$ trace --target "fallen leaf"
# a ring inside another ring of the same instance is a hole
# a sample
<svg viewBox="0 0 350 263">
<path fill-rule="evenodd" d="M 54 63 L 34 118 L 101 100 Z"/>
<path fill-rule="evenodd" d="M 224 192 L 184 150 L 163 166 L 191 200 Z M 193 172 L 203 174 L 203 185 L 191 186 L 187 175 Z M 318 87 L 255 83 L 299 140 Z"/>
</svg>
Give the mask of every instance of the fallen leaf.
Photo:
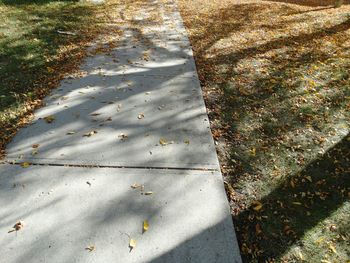
<svg viewBox="0 0 350 263">
<path fill-rule="evenodd" d="M 190 144 L 190 141 L 187 139 L 186 140 L 185 138 L 184 143 L 188 145 Z"/>
<path fill-rule="evenodd" d="M 33 150 L 31 154 L 31 155 L 35 155 L 39 153 L 38 152 L 37 150 Z"/>
<path fill-rule="evenodd" d="M 302 255 L 301 251 L 299 251 L 297 252 L 299 259 L 303 261 L 304 260 L 303 253 Z"/>
<path fill-rule="evenodd" d="M 154 193 L 151 191 L 147 191 L 149 192 L 145 192 L 144 195 L 152 195 Z"/>
<path fill-rule="evenodd" d="M 160 138 L 159 143 L 163 146 L 165 146 L 169 144 L 173 144 L 175 142 L 173 141 L 168 141 L 164 138 Z"/>
<path fill-rule="evenodd" d="M 22 164 L 21 162 L 21 166 L 24 168 L 26 168 L 30 166 L 32 164 L 28 162 L 23 162 Z"/>
<path fill-rule="evenodd" d="M 33 143 L 32 148 L 38 148 L 39 146 L 39 144 L 34 144 Z"/>
<path fill-rule="evenodd" d="M 86 251 L 87 249 L 90 253 L 91 252 L 95 250 L 95 246 L 93 245 L 91 245 L 85 248 Z"/>
<path fill-rule="evenodd" d="M 250 153 L 252 156 L 256 156 L 256 148 L 252 148 L 251 150 L 250 148 Z"/>
<path fill-rule="evenodd" d="M 14 229 L 11 230 L 7 232 L 10 233 L 15 231 L 18 231 L 24 227 L 24 225 L 22 221 L 18 221 L 12 228 Z"/>
<path fill-rule="evenodd" d="M 120 133 L 118 137 L 122 140 L 126 140 L 128 137 L 129 136 L 123 133 L 121 133 L 121 135 Z"/>
<path fill-rule="evenodd" d="M 133 183 L 135 184 L 131 185 L 131 188 L 135 189 L 140 188 L 141 188 L 141 185 L 137 183 Z"/>
<path fill-rule="evenodd" d="M 132 249 L 136 247 L 136 240 L 135 240 L 131 238 L 130 237 L 129 244 L 130 249 Z"/>
<path fill-rule="evenodd" d="M 141 113 L 138 115 L 138 119 L 142 119 L 146 116 L 142 113 Z"/>
<path fill-rule="evenodd" d="M 144 220 L 143 223 L 143 231 L 146 232 L 149 228 L 149 224 L 147 220 Z"/>
<path fill-rule="evenodd" d="M 52 123 L 55 119 L 56 118 L 52 115 L 51 115 L 44 117 L 44 120 L 48 123 Z"/>
<path fill-rule="evenodd" d="M 336 248 L 331 244 L 329 244 L 329 248 L 332 252 L 336 254 L 337 252 Z"/>
<path fill-rule="evenodd" d="M 263 205 L 262 203 L 256 200 L 252 202 L 252 206 L 253 210 L 258 211 L 260 211 L 262 209 Z"/>
<path fill-rule="evenodd" d="M 67 135 L 72 135 L 76 133 L 74 131 L 70 131 L 65 134 Z"/>
<path fill-rule="evenodd" d="M 90 114 L 90 116 L 98 116 L 102 114 L 100 113 L 94 113 Z"/>
<path fill-rule="evenodd" d="M 95 131 L 91 131 L 89 132 L 84 134 L 83 137 L 89 137 L 97 133 L 97 131 L 93 130 Z"/>
</svg>

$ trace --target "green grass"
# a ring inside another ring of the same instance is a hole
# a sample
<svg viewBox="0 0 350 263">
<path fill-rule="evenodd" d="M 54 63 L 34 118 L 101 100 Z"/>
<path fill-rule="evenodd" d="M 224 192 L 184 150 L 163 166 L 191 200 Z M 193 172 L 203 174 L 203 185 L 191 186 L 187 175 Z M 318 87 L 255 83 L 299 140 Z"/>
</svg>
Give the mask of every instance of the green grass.
<svg viewBox="0 0 350 263">
<path fill-rule="evenodd" d="M 32 107 L 34 101 L 47 93 L 49 89 L 55 87 L 59 78 L 76 65 L 81 57 L 83 42 L 93 37 L 97 23 L 97 11 L 102 7 L 76 1 L 60 1 L 38 0 L 34 1 L 14 0 L 0 0 L 0 122 L 0 126 L 4 128 L 0 135 L 2 146 L 14 132 L 20 120 Z M 59 34 L 57 30 L 76 32 L 75 36 Z"/>
</svg>

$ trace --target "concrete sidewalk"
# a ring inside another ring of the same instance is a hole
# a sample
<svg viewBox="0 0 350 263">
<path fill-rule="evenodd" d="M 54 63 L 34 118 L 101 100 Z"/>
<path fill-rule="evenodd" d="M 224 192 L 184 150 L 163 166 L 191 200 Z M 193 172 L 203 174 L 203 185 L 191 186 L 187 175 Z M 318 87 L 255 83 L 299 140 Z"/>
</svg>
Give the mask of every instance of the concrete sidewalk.
<svg viewBox="0 0 350 263">
<path fill-rule="evenodd" d="M 35 112 L 35 119 L 31 125 L 21 130 L 7 148 L 6 164 L 0 165 L 0 233 L 0 253 L 7 262 L 241 262 L 223 183 L 190 45 L 180 16 L 173 3 L 150 2 L 150 8 L 158 8 L 163 21 L 162 25 L 154 25 L 144 22 L 148 20 L 148 9 L 134 19 L 144 25 L 141 31 L 137 28 L 125 28 L 122 43 L 108 54 L 96 55 L 87 59 L 82 68 L 87 76 L 77 79 L 66 79 L 46 100 L 46 106 Z M 18 220 L 24 221 L 24 227 L 17 232 L 7 233 Z M 143 234 L 142 224 L 145 219 L 149 222 L 149 229 Z M 129 238 L 135 239 L 138 245 L 130 251 Z M 144 186 L 143 191 L 130 187 L 135 183 Z M 25 162 L 32 164 L 24 169 L 19 164 Z M 96 247 L 90 252 L 84 248 L 90 246 Z"/>
</svg>

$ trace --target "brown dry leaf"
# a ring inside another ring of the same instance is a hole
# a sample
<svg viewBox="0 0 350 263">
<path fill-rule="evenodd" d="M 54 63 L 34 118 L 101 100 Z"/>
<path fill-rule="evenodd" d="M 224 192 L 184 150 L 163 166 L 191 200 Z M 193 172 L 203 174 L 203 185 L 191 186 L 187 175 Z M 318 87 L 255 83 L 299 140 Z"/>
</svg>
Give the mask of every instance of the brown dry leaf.
<svg viewBox="0 0 350 263">
<path fill-rule="evenodd" d="M 39 146 L 39 144 L 34 144 L 33 143 L 32 148 L 38 148 Z"/>
<path fill-rule="evenodd" d="M 126 140 L 128 137 L 129 136 L 123 133 L 121 133 L 121 135 L 120 133 L 118 137 L 122 140 Z"/>
<path fill-rule="evenodd" d="M 147 220 L 144 220 L 143 223 L 143 231 L 146 232 L 149 228 L 149 224 Z"/>
<path fill-rule="evenodd" d="M 93 130 L 94 131 L 91 131 L 87 133 L 84 134 L 83 137 L 89 137 L 95 134 L 97 134 L 97 131 Z"/>
<path fill-rule="evenodd" d="M 138 119 L 143 119 L 145 117 L 144 113 L 140 113 L 138 116 Z"/>
<path fill-rule="evenodd" d="M 52 123 L 55 119 L 56 118 L 52 115 L 51 115 L 44 117 L 44 120 L 48 123 Z"/>
<path fill-rule="evenodd" d="M 87 249 L 90 253 L 91 252 L 95 250 L 95 246 L 93 245 L 91 245 L 85 248 L 86 251 Z"/>
<path fill-rule="evenodd" d="M 32 164 L 29 162 L 25 162 L 21 163 L 21 166 L 24 168 L 26 168 L 30 166 Z"/>
<path fill-rule="evenodd" d="M 256 200 L 252 202 L 252 209 L 256 211 L 260 211 L 262 209 L 263 205 L 262 203 Z"/>
<path fill-rule="evenodd" d="M 19 221 L 12 227 L 13 229 L 7 232 L 10 233 L 14 231 L 18 231 L 21 230 L 24 226 L 23 221 Z"/>
<path fill-rule="evenodd" d="M 129 244 L 130 249 L 132 249 L 136 247 L 136 240 L 131 238 L 130 237 Z"/>
</svg>

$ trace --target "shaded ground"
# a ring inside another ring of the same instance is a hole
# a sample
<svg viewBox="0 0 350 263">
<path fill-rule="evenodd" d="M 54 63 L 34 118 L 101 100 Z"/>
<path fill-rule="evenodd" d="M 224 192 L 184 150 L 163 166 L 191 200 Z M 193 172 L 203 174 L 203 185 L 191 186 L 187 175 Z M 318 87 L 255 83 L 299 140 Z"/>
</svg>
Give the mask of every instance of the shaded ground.
<svg viewBox="0 0 350 263">
<path fill-rule="evenodd" d="M 179 5 L 194 49 L 197 66 L 204 91 L 214 136 L 217 141 L 222 169 L 226 177 L 228 193 L 242 253 L 246 262 L 276 261 L 281 262 L 345 262 L 349 255 L 349 192 L 349 157 L 350 104 L 349 100 L 350 68 L 350 8 L 347 4 L 339 8 L 333 8 L 324 2 L 318 6 L 315 1 L 301 1 L 298 6 L 295 1 L 193 1 L 180 1 Z"/>
</svg>

